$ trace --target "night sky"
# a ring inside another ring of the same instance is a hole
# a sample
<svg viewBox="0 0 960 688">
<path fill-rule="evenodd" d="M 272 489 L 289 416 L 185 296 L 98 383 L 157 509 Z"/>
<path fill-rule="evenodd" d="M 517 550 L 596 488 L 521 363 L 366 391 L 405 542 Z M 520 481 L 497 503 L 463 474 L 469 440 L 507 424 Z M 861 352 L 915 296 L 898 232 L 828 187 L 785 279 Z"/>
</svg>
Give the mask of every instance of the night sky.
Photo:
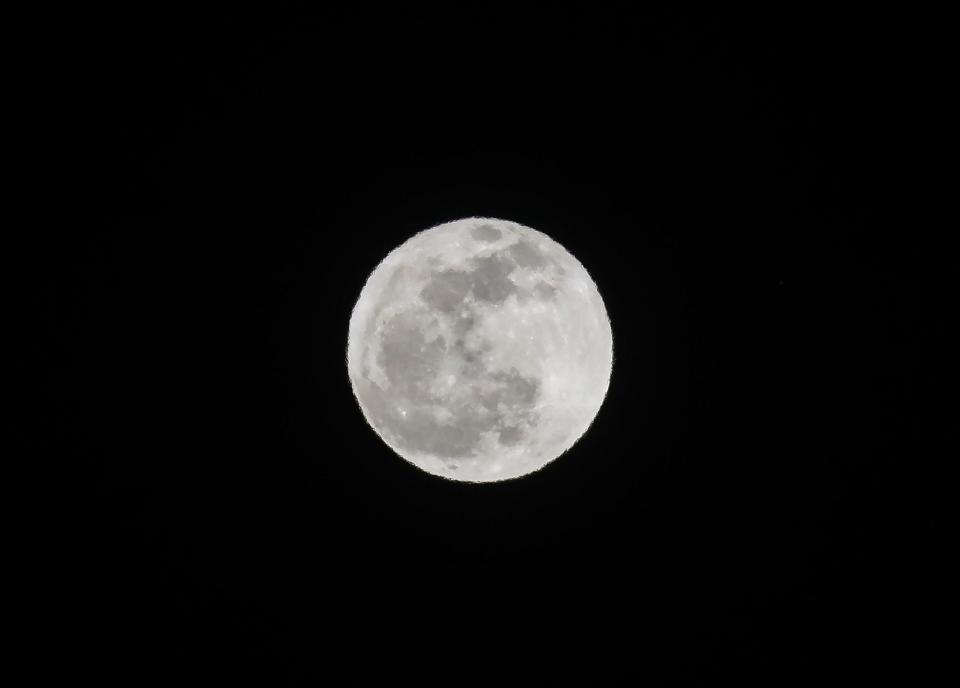
<svg viewBox="0 0 960 688">
<path fill-rule="evenodd" d="M 51 334 L 44 386 L 50 405 L 34 441 L 74 495 L 54 521 L 62 553 L 49 579 L 59 602 L 53 624 L 68 649 L 49 658 L 111 685 L 231 685 L 461 683 L 480 678 L 494 684 L 705 684 L 732 679 L 777 685 L 886 677 L 917 680 L 941 652 L 935 632 L 943 534 L 929 490 L 942 455 L 935 445 L 947 411 L 923 391 L 935 377 L 920 344 L 940 337 L 943 314 L 923 298 L 930 272 L 919 267 L 931 243 L 905 223 L 900 110 L 911 69 L 901 58 L 895 18 L 803 14 L 544 9 L 526 14 L 496 1 L 454 11 L 308 9 L 270 4 L 258 10 L 157 7 L 87 13 L 70 69 L 78 86 L 64 115 L 79 127 L 68 168 L 87 189 L 71 208 L 75 220 L 44 235 L 53 277 L 44 293 Z M 613 328 L 615 357 L 609 396 L 590 430 L 570 452 L 527 479 L 487 485 L 457 484 L 422 473 L 393 454 L 367 425 L 351 392 L 344 359 L 349 315 L 367 276 L 386 254 L 414 233 L 442 222 L 476 214 L 520 222 L 549 234 L 585 264 L 604 298 Z"/>
</svg>

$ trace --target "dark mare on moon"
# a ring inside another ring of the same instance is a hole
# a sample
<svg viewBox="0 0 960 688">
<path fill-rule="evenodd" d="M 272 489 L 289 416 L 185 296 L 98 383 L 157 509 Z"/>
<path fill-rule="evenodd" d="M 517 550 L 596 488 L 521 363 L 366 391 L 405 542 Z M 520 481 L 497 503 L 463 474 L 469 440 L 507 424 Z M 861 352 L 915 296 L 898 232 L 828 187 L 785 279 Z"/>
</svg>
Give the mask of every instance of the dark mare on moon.
<svg viewBox="0 0 960 688">
<path fill-rule="evenodd" d="M 485 433 L 495 432 L 501 446 L 515 446 L 525 435 L 524 425 L 535 426 L 538 420 L 535 408 L 540 392 L 539 380 L 521 375 L 515 370 L 491 370 L 484 365 L 484 354 L 492 345 L 487 341 L 468 338 L 479 318 L 478 304 L 500 305 L 513 294 L 519 299 L 553 300 L 556 289 L 542 280 L 531 293 L 519 289 L 509 276 L 518 268 L 543 268 L 549 261 L 532 242 L 522 239 L 500 253 L 470 259 L 467 270 L 447 269 L 432 275 L 418 296 L 424 305 L 396 314 L 383 326 L 378 363 L 403 400 L 385 399 L 368 380 L 358 389 L 362 401 L 375 424 L 390 433 L 390 440 L 403 450 L 427 453 L 444 459 L 449 469 L 456 469 L 458 460 L 475 454 Z M 455 370 L 458 382 L 468 393 L 452 400 L 434 391 L 436 379 L 450 370 Z M 428 340 L 425 325 L 434 318 L 445 318 L 455 336 L 451 342 L 440 336 Z M 501 231 L 490 225 L 479 225 L 470 232 L 477 241 L 494 242 L 502 239 Z M 443 403 L 453 418 L 443 423 L 431 409 Z M 512 410 L 508 421 L 504 409 Z"/>
</svg>

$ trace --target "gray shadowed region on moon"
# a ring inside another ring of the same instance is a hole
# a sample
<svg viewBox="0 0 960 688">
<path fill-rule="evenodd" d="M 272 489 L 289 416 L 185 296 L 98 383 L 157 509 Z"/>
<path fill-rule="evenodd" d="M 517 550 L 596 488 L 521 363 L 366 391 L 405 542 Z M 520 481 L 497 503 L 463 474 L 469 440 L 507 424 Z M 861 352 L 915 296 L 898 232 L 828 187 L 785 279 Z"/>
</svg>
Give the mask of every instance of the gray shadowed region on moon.
<svg viewBox="0 0 960 688">
<path fill-rule="evenodd" d="M 428 473 L 455 480 L 486 482 L 515 478 L 536 471 L 569 449 L 584 434 L 601 406 L 609 385 L 613 357 L 611 328 L 601 296 L 584 267 L 561 246 L 542 233 L 516 223 L 488 218 L 470 218 L 443 224 L 417 234 L 388 255 L 368 278 L 351 316 L 347 352 L 348 372 L 355 395 L 368 423 L 397 454 Z"/>
</svg>

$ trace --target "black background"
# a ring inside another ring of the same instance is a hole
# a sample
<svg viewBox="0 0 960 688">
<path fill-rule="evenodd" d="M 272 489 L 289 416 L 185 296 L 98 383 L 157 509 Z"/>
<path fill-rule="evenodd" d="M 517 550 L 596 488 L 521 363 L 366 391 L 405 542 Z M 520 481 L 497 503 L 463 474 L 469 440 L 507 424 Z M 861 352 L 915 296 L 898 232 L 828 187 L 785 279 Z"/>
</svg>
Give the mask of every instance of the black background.
<svg viewBox="0 0 960 688">
<path fill-rule="evenodd" d="M 931 437 L 945 413 L 920 393 L 926 378 L 916 343 L 939 327 L 917 303 L 924 238 L 901 221 L 905 188 L 893 180 L 902 154 L 901 86 L 912 81 L 894 18 L 825 15 L 640 12 L 618 7 L 521 13 L 509 5 L 486 3 L 460 10 L 260 8 L 104 10 L 85 15 L 72 65 L 78 87 L 71 106 L 80 146 L 71 167 L 89 187 L 75 205 L 78 221 L 53 234 L 49 249 L 57 272 L 47 304 L 53 327 L 48 379 L 54 405 L 41 442 L 63 463 L 77 504 L 57 523 L 68 553 L 53 579 L 64 600 L 55 623 L 80 673 L 122 683 L 283 685 L 339 677 L 370 685 L 439 675 L 448 685 L 483 676 L 505 684 L 579 676 L 714 684 L 721 677 L 765 682 L 921 675 L 937 655 L 936 523 L 926 493 L 937 458 Z M 387 252 L 419 230 L 471 214 L 507 218 L 547 232 L 585 263 L 605 299 L 614 330 L 615 364 L 609 395 L 592 428 L 570 453 L 526 479 L 480 487 L 435 479 L 396 458 L 366 425 L 351 392 L 344 362 L 348 317 L 366 277 Z"/>
</svg>

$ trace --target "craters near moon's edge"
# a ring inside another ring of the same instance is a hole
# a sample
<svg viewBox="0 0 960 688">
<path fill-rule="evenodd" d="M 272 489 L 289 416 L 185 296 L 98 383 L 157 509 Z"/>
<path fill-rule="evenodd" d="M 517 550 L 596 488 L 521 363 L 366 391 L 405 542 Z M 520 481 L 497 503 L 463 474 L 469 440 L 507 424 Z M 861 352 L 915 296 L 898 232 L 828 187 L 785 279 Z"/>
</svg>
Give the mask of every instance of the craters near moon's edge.
<svg viewBox="0 0 960 688">
<path fill-rule="evenodd" d="M 501 252 L 486 256 L 472 258 L 468 263 L 470 270 L 444 269 L 431 276 L 427 284 L 420 292 L 420 297 L 429 307 L 442 312 L 451 312 L 457 309 L 470 293 L 479 301 L 494 304 L 501 304 L 512 294 L 522 294 L 509 276 L 518 268 L 537 270 L 545 268 L 551 263 L 534 244 L 522 238 Z M 557 289 L 542 279 L 534 289 L 535 294 L 543 300 L 551 300 Z M 487 230 L 500 234 L 500 230 L 488 225 L 481 225 L 473 229 L 472 233 L 479 232 L 490 240 L 495 241 L 500 238 L 483 232 Z M 557 274 L 562 275 L 563 269 L 554 265 Z"/>
<path fill-rule="evenodd" d="M 490 243 L 496 242 L 502 238 L 502 232 L 490 224 L 482 224 L 471 229 L 470 233 L 473 238 L 478 241 Z"/>
</svg>

